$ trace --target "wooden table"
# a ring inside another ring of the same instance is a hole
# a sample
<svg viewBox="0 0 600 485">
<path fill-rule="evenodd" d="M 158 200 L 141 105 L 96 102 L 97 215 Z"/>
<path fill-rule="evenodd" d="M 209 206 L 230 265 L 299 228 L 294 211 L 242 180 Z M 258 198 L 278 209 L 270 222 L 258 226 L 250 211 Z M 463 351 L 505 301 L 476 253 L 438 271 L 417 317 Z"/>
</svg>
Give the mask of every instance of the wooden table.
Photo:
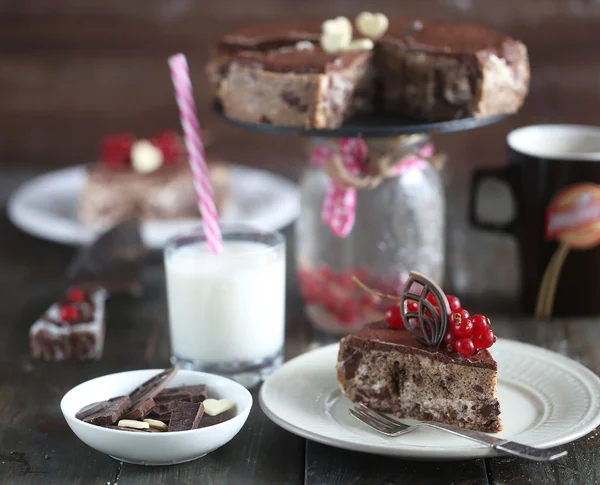
<svg viewBox="0 0 600 485">
<path fill-rule="evenodd" d="M 115 298 L 107 303 L 107 331 L 104 355 L 102 361 L 52 363 L 33 360 L 29 355 L 28 332 L 31 324 L 59 294 L 65 267 L 75 249 L 39 240 L 24 234 L 12 226 L 2 209 L 0 222 L 0 484 L 120 484 L 267 484 L 271 485 L 430 484 L 600 484 L 600 436 L 597 431 L 565 447 L 569 452 L 568 457 L 554 463 L 538 464 L 515 458 L 503 458 L 454 462 L 419 462 L 388 458 L 336 449 L 297 437 L 271 423 L 256 403 L 245 427 L 229 444 L 201 459 L 187 464 L 167 467 L 144 467 L 120 463 L 86 446 L 70 431 L 60 412 L 59 403 L 64 393 L 76 384 L 100 375 L 132 369 L 164 367 L 168 365 L 169 352 L 163 271 L 159 255 L 152 255 L 144 273 L 146 291 L 141 299 Z M 516 316 L 497 315 L 493 321 L 498 335 L 532 343 L 563 353 L 600 373 L 600 321 L 593 319 L 563 320 L 543 324 Z M 314 332 L 302 312 L 302 304 L 295 279 L 292 230 L 287 227 L 289 268 L 288 275 L 286 357 L 290 358 L 331 340 Z M 0 205 L 4 204 L 6 194 L 24 174 L 9 173 L 0 173 Z"/>
</svg>

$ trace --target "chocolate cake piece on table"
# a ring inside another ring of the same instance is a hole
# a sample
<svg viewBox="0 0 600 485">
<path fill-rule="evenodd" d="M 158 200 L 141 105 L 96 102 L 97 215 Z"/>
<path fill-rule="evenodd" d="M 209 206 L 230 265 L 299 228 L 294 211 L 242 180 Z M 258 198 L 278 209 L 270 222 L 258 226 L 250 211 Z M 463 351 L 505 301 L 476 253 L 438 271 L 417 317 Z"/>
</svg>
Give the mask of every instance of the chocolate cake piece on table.
<svg viewBox="0 0 600 485">
<path fill-rule="evenodd" d="M 103 351 L 105 326 L 105 314 L 104 309 L 107 293 L 104 289 L 86 290 L 81 288 L 71 287 L 60 301 L 52 305 L 43 316 L 34 323 L 30 330 L 30 343 L 32 357 L 47 360 L 79 360 L 100 359 Z"/>
<path fill-rule="evenodd" d="M 504 34 L 473 24 L 397 18 L 390 21 L 384 15 L 362 12 L 353 25 L 345 16 L 323 22 L 291 22 L 249 27 L 222 37 L 215 46 L 207 70 L 209 81 L 227 116 L 249 122 L 312 128 L 337 128 L 354 113 L 378 110 L 425 120 L 447 120 L 471 116 L 480 117 L 516 112 L 523 103 L 529 84 L 529 66 L 526 46 Z M 352 40 L 353 29 L 365 37 Z"/>
<path fill-rule="evenodd" d="M 102 140 L 98 162 L 87 166 L 85 182 L 80 198 L 79 217 L 83 224 L 97 228 L 105 228 L 127 219 L 137 218 L 143 221 L 194 218 L 199 217 L 196 194 L 184 144 L 179 136 L 173 132 L 166 132 L 149 139 L 136 139 L 134 135 L 129 133 L 114 135 Z M 222 210 L 227 201 L 229 193 L 229 169 L 226 163 L 211 159 L 208 168 L 218 210 Z"/>
<path fill-rule="evenodd" d="M 412 272 L 406 286 L 399 306 L 394 306 L 386 315 L 386 322 L 373 323 L 360 331 L 341 340 L 337 365 L 338 380 L 344 394 L 354 402 L 360 402 L 374 410 L 393 414 L 398 417 L 441 422 L 480 431 L 497 432 L 501 430 L 500 407 L 496 394 L 497 364 L 488 350 L 496 339 L 489 325 L 489 319 L 481 315 L 470 316 L 461 306 L 456 297 L 445 295 L 437 285 L 418 273 Z"/>
</svg>

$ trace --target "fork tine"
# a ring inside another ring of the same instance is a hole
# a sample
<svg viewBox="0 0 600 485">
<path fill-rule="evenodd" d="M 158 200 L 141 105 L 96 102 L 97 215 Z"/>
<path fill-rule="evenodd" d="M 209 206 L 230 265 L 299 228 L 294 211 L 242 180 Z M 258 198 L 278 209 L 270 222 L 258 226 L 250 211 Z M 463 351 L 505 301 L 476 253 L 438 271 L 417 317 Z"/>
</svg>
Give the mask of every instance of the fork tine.
<svg viewBox="0 0 600 485">
<path fill-rule="evenodd" d="M 372 412 L 368 407 L 361 405 L 359 411 L 365 414 L 378 423 L 382 426 L 385 426 L 395 431 L 406 428 L 407 426 L 403 424 L 398 425 L 391 423 L 384 419 L 376 413 Z"/>
<path fill-rule="evenodd" d="M 352 414 L 367 424 L 371 423 L 370 425 L 374 428 L 382 432 L 391 433 L 395 431 L 395 428 L 387 424 L 382 422 L 375 419 L 371 416 L 359 409 L 353 408 L 355 409 L 351 409 Z"/>
<path fill-rule="evenodd" d="M 369 408 L 365 405 L 363 403 L 359 403 L 363 411 L 369 414 L 374 417 L 376 416 L 383 422 L 390 426 L 396 426 L 404 428 L 410 426 L 394 418 L 388 416 L 380 412 Z"/>
<path fill-rule="evenodd" d="M 382 425 L 376 422 L 370 417 L 362 412 L 355 409 L 349 409 L 350 413 L 356 418 L 364 424 L 368 426 L 378 432 L 389 436 L 393 435 L 393 434 L 390 428 L 386 426 L 382 426 Z"/>
</svg>

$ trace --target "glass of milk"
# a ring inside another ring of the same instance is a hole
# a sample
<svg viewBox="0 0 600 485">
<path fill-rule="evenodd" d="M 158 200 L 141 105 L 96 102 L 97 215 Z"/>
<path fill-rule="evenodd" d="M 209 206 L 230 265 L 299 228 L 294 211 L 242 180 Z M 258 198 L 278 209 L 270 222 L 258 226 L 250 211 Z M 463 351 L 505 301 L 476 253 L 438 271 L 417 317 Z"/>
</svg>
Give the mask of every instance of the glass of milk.
<svg viewBox="0 0 600 485">
<path fill-rule="evenodd" d="M 175 236 L 167 242 L 164 252 L 171 346 L 171 361 L 187 368 L 229 376 L 250 387 L 268 375 L 281 364 L 284 340 L 285 276 L 285 239 L 280 233 L 259 230 L 243 225 L 221 224 L 225 252 L 215 255 L 209 250 L 203 228 Z"/>
</svg>

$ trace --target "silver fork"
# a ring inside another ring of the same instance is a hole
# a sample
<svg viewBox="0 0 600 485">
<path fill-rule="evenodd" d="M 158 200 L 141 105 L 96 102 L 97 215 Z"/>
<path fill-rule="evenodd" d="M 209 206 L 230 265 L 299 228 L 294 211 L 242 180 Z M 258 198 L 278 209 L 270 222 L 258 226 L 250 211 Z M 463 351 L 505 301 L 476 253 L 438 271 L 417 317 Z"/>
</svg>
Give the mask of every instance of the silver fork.
<svg viewBox="0 0 600 485">
<path fill-rule="evenodd" d="M 550 449 L 541 449 L 495 437 L 485 433 L 461 428 L 441 423 L 421 421 L 413 425 L 408 425 L 377 411 L 372 410 L 362 403 L 349 410 L 354 417 L 373 429 L 387 436 L 395 437 L 403 435 L 422 427 L 427 427 L 442 430 L 486 445 L 494 449 L 516 456 L 536 461 L 551 461 L 566 456 L 568 451 L 554 451 Z"/>
</svg>

